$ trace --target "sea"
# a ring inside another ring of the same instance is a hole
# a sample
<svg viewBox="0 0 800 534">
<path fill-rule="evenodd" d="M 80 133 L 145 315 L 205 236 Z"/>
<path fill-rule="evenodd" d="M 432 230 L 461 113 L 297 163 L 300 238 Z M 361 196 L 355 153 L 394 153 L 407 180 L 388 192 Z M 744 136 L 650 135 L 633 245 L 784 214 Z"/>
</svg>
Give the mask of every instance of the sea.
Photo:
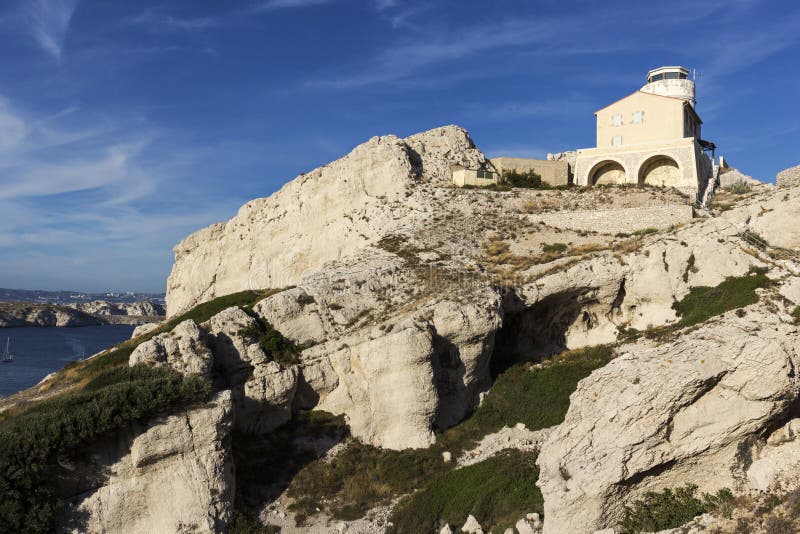
<svg viewBox="0 0 800 534">
<path fill-rule="evenodd" d="M 122 341 L 129 339 L 134 329 L 133 325 L 102 325 L 81 327 L 36 327 L 0 328 L 0 354 L 4 352 L 7 339 L 10 339 L 10 352 L 15 355 L 13 362 L 7 363 L 0 362 L 0 396 L 7 396 L 37 384 L 49 374 L 60 369 L 70 362 L 90 356 Z"/>
</svg>

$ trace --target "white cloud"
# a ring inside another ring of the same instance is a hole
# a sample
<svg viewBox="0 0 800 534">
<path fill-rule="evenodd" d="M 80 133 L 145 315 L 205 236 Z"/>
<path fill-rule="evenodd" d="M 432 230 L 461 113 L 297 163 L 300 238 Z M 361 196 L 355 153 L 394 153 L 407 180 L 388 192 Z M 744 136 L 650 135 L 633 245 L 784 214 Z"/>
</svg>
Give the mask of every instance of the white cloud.
<svg viewBox="0 0 800 534">
<path fill-rule="evenodd" d="M 42 49 L 56 59 L 61 60 L 64 42 L 72 17 L 77 6 L 79 0 L 25 0 L 24 15 L 34 38 Z"/>
</svg>

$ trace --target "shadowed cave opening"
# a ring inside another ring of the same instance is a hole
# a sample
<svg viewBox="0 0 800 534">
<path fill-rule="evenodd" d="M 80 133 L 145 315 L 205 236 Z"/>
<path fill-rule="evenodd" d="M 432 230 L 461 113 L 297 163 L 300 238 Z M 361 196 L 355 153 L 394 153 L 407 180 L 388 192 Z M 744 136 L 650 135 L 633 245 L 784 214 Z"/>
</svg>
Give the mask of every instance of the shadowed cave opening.
<svg viewBox="0 0 800 534">
<path fill-rule="evenodd" d="M 566 335 L 570 327 L 581 317 L 589 328 L 593 319 L 589 313 L 584 311 L 585 305 L 581 303 L 582 291 L 567 291 L 553 294 L 530 306 L 525 306 L 517 295 L 512 291 L 505 296 L 503 325 L 495 334 L 495 344 L 490 366 L 492 380 L 515 363 L 524 362 L 537 362 L 544 358 L 568 350 Z"/>
</svg>

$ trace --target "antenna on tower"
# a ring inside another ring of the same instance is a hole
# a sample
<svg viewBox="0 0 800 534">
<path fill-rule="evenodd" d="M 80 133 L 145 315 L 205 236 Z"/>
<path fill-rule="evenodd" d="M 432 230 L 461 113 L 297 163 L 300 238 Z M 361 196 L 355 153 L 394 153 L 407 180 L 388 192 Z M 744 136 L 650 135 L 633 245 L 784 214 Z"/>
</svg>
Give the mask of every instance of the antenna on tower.
<svg viewBox="0 0 800 534">
<path fill-rule="evenodd" d="M 698 80 L 702 78 L 702 73 L 697 70 L 696 68 L 692 68 L 692 77 L 693 81 L 697 82 Z"/>
</svg>

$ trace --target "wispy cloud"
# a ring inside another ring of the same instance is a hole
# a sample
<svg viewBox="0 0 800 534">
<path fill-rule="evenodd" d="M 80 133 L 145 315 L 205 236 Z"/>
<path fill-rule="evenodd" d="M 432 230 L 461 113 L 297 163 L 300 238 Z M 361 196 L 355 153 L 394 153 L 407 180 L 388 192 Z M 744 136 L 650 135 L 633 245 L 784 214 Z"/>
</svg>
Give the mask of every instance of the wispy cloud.
<svg viewBox="0 0 800 534">
<path fill-rule="evenodd" d="M 63 52 L 64 41 L 69 28 L 70 22 L 77 6 L 79 0 L 25 0 L 24 14 L 32 35 L 40 47 L 47 53 L 57 60 L 61 59 Z"/>
</svg>

